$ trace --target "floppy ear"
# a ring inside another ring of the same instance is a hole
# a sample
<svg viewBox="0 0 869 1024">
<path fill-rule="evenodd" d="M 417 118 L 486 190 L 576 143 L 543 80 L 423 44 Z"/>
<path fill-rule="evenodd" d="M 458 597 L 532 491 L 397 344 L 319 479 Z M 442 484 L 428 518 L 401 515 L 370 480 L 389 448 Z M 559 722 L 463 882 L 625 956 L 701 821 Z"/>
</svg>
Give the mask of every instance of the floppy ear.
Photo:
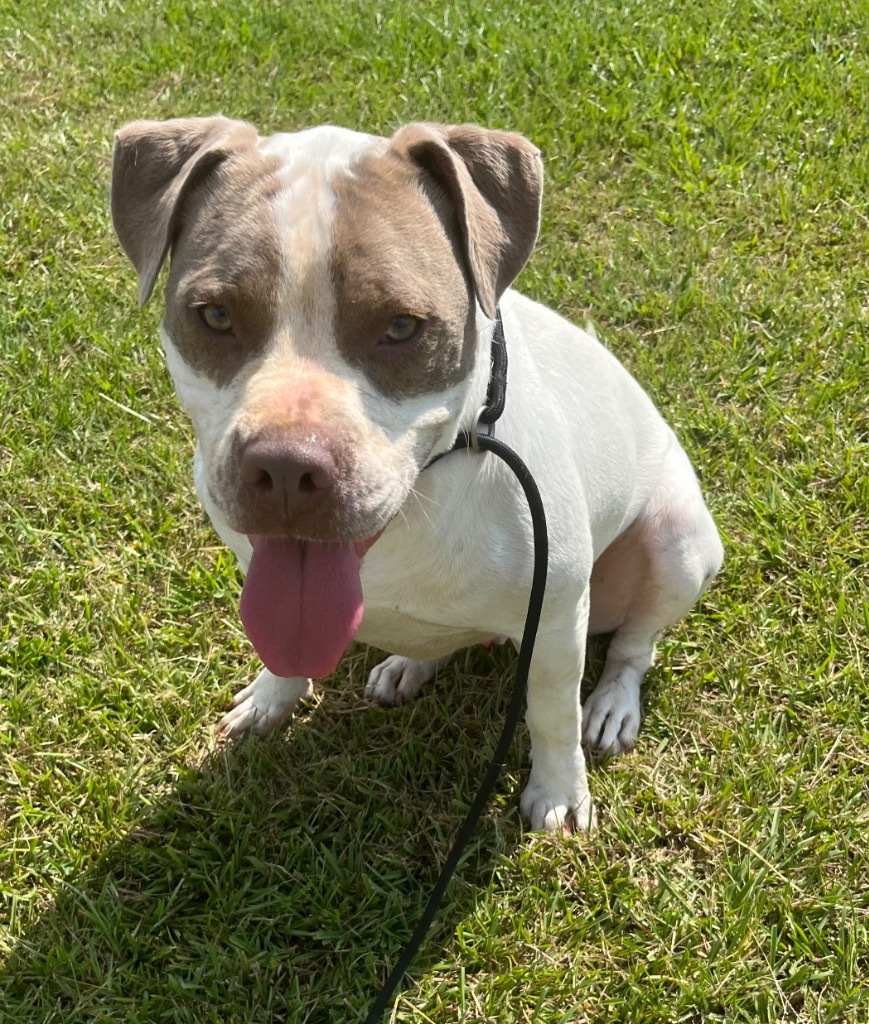
<svg viewBox="0 0 869 1024">
<path fill-rule="evenodd" d="M 483 129 L 474 125 L 447 126 L 418 123 L 401 128 L 391 139 L 391 149 L 423 168 L 445 189 L 456 210 L 466 257 L 479 303 L 488 318 L 494 318 L 498 299 L 523 267 L 533 247 L 539 228 L 543 173 L 539 150 L 520 134 Z"/>
<path fill-rule="evenodd" d="M 217 116 L 163 121 L 134 121 L 121 128 L 115 138 L 111 193 L 111 210 L 114 227 L 120 243 L 137 272 L 140 284 L 139 301 L 142 306 L 150 296 L 160 269 L 172 244 L 176 210 L 186 187 L 236 149 L 253 143 L 257 136 L 256 130 L 246 123 Z"/>
</svg>

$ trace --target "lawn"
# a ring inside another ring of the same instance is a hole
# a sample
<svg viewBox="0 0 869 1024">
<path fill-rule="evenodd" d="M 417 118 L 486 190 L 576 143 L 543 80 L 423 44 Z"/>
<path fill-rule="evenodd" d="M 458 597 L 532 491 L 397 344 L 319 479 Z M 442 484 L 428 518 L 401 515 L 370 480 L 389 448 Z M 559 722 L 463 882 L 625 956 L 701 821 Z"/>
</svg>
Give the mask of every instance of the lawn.
<svg viewBox="0 0 869 1024">
<path fill-rule="evenodd" d="M 85 0 L 4 0 L 0 6 L 0 535 L 0 1019 L 11 1024 L 341 1022 L 360 1021 L 411 930 L 485 766 L 507 704 L 515 659 L 508 651 L 468 651 L 417 704 L 391 713 L 365 704 L 361 689 L 378 652 L 356 648 L 287 728 L 267 741 L 220 746 L 213 729 L 232 693 L 250 680 L 255 663 L 238 621 L 239 572 L 210 529 L 191 491 L 191 432 L 177 410 L 157 341 L 159 302 L 137 309 L 135 280 L 110 231 L 107 196 L 113 130 L 128 119 L 223 112 L 272 131 L 329 122 L 386 134 L 407 120 L 475 121 L 525 132 L 543 149 L 548 174 L 541 240 L 518 286 L 576 320 L 589 321 L 656 399 L 692 457 L 727 545 L 724 571 L 695 613 L 665 636 L 646 688 L 646 717 L 635 752 L 591 772 L 601 822 L 592 836 L 550 839 L 524 831 L 516 810 L 529 756 L 524 732 L 425 946 L 391 1016 L 414 1024 L 605 1022 L 866 1022 L 869 1018 L 869 536 L 867 303 L 869 299 L 869 4 L 744 0 L 420 3 Z M 600 671 L 601 647 L 593 647 L 587 673 Z"/>
</svg>

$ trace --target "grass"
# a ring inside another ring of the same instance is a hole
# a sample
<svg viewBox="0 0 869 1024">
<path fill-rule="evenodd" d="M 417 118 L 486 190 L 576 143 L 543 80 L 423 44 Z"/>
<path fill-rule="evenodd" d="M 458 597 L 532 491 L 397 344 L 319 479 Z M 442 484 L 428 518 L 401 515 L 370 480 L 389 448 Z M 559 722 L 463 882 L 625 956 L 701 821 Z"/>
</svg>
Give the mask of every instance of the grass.
<svg viewBox="0 0 869 1024">
<path fill-rule="evenodd" d="M 156 344 L 159 303 L 137 310 L 135 282 L 112 237 L 106 203 L 112 131 L 126 119 L 223 112 L 274 130 L 328 121 L 386 134 L 408 119 L 473 120 L 526 132 L 545 152 L 548 175 L 543 234 L 520 287 L 577 320 L 588 319 L 646 386 L 686 443 L 727 543 L 726 567 L 699 610 L 665 637 L 647 688 L 647 713 L 636 752 L 592 772 L 601 823 L 594 836 L 559 841 L 523 833 L 516 807 L 528 760 L 524 735 L 392 1018 L 402 1022 L 863 1022 L 869 1019 L 869 779 L 867 380 L 869 80 L 865 3 L 740 0 L 568 3 L 291 3 L 5 2 L 0 9 L 0 146 L 4 195 L 0 208 L 0 544 L 0 691 L 0 1018 L 18 1024 L 108 1022 L 341 1022 L 359 1019 L 411 930 L 484 766 L 504 712 L 514 661 L 506 652 L 469 651 L 418 704 L 393 714 L 365 706 L 361 686 L 376 653 L 358 649 L 280 737 L 220 748 L 211 731 L 231 693 L 251 678 L 251 653 L 237 621 L 238 574 L 204 521 L 189 484 L 190 432 L 178 413 Z"/>
</svg>

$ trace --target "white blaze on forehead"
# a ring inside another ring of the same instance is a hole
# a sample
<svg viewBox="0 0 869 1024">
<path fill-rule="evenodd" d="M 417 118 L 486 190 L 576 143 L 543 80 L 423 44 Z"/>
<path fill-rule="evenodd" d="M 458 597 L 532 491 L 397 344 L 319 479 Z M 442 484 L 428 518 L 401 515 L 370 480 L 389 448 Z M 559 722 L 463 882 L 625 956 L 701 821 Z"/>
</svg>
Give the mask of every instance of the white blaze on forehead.
<svg viewBox="0 0 869 1024">
<path fill-rule="evenodd" d="M 280 166 L 277 173 L 283 187 L 272 201 L 282 259 L 283 282 L 278 291 L 279 298 L 278 319 L 283 337 L 273 351 L 274 355 L 289 356 L 288 344 L 296 354 L 312 348 L 321 358 L 324 354 L 323 344 L 333 332 L 335 300 L 330 271 L 331 230 L 337 198 L 330 184 L 336 174 L 347 173 L 353 160 L 366 151 L 388 146 L 385 139 L 333 126 L 321 126 L 294 133 L 280 133 L 261 140 L 259 150 L 264 155 L 279 158 Z"/>
<path fill-rule="evenodd" d="M 259 149 L 263 155 L 279 157 L 283 162 L 283 173 L 309 173 L 313 170 L 334 170 L 347 167 L 351 160 L 371 146 L 387 146 L 387 139 L 334 126 L 319 126 L 294 133 L 278 133 L 260 140 Z"/>
</svg>

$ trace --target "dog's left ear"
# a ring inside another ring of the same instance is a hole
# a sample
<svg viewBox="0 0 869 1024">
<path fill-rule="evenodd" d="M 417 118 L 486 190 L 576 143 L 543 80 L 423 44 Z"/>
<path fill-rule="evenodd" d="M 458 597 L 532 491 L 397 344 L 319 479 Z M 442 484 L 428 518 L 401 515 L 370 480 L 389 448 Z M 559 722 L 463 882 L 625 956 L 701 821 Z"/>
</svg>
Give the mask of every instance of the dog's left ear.
<svg viewBox="0 0 869 1024">
<path fill-rule="evenodd" d="M 485 129 L 474 125 L 446 126 L 420 123 L 407 125 L 393 136 L 390 149 L 426 170 L 446 191 L 456 210 L 464 248 L 479 303 L 488 318 L 494 318 L 498 299 L 523 267 L 532 250 L 539 229 L 543 174 L 539 150 L 520 134 Z"/>
</svg>

